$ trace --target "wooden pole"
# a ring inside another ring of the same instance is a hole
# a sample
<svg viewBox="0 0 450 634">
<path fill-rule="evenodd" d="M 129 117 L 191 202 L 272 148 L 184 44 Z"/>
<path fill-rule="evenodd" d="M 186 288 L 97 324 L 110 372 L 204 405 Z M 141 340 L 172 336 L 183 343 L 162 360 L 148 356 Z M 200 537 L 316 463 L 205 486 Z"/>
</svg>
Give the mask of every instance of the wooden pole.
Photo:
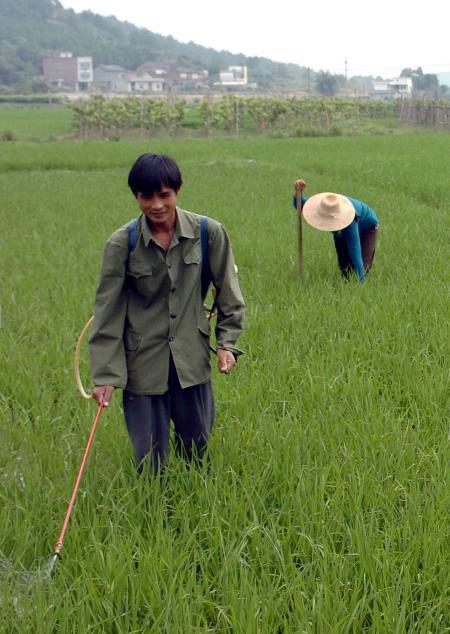
<svg viewBox="0 0 450 634">
<path fill-rule="evenodd" d="M 297 190 L 297 271 L 300 278 L 303 277 L 303 251 L 302 228 L 302 192 L 299 190 Z"/>
</svg>

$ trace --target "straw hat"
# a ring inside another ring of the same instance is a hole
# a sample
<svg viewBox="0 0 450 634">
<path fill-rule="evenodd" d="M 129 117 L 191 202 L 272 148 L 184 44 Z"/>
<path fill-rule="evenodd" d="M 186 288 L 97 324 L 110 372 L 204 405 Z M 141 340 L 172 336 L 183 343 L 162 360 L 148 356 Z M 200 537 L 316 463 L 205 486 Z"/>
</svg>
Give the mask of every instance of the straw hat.
<svg viewBox="0 0 450 634">
<path fill-rule="evenodd" d="M 345 228 L 351 223 L 355 216 L 355 209 L 349 199 L 342 195 L 334 193 L 326 192 L 311 196 L 305 203 L 302 210 L 303 216 L 306 222 L 315 228 L 326 231 L 336 231 Z"/>
</svg>

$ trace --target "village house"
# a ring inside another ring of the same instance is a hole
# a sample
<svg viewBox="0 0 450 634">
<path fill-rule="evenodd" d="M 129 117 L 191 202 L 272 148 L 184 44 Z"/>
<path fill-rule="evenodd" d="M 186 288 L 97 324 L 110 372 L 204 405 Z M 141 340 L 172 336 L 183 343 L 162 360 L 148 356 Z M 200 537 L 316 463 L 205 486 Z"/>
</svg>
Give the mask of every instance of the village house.
<svg viewBox="0 0 450 634">
<path fill-rule="evenodd" d="M 230 66 L 225 70 L 221 70 L 219 76 L 219 84 L 225 86 L 244 86 L 248 84 L 248 77 L 247 66 Z"/>
<path fill-rule="evenodd" d="M 152 62 L 147 62 L 138 66 L 135 71 L 128 71 L 119 66 L 111 65 L 100 65 L 94 69 L 95 87 L 112 92 L 124 92 L 153 93 L 167 90 L 206 87 L 202 82 L 208 75 L 208 71 L 204 69 L 198 70 L 182 70 L 168 67 Z"/>
<path fill-rule="evenodd" d="M 129 89 L 129 83 L 126 78 L 129 71 L 118 65 L 100 65 L 95 67 L 93 71 L 94 87 L 110 92 L 127 92 Z"/>
<path fill-rule="evenodd" d="M 136 92 L 140 93 L 153 92 L 162 92 L 164 88 L 164 80 L 161 78 L 155 78 L 147 73 L 129 73 L 126 77 L 129 87 L 127 92 Z"/>
<path fill-rule="evenodd" d="M 117 65 L 100 65 L 94 69 L 94 77 L 95 87 L 109 92 L 120 93 L 126 93 L 133 92 L 142 93 L 163 92 L 165 80 L 161 77 L 154 77 L 147 72 L 129 71 Z"/>
<path fill-rule="evenodd" d="M 397 79 L 374 81 L 373 86 L 372 96 L 383 97 L 408 96 L 412 95 L 412 79 L 408 77 L 395 78 Z"/>
<path fill-rule="evenodd" d="M 93 68 L 92 57 L 73 57 L 72 52 L 62 52 L 57 55 L 43 59 L 43 77 L 44 81 L 47 85 L 70 91 L 89 91 L 92 85 L 93 79 Z"/>
<path fill-rule="evenodd" d="M 154 62 L 146 62 L 136 67 L 136 73 L 149 73 L 152 77 L 161 78 L 165 78 L 168 68 Z"/>
<path fill-rule="evenodd" d="M 166 78 L 175 82 L 192 82 L 201 81 L 207 78 L 209 74 L 207 70 L 203 69 L 199 70 L 190 70 L 171 68 L 166 73 Z"/>
<path fill-rule="evenodd" d="M 205 81 L 210 73 L 205 69 L 199 69 L 195 70 L 189 69 L 169 68 L 166 72 L 165 78 L 166 77 L 168 88 L 173 91 L 179 90 L 186 91 L 194 91 L 208 88 L 208 87 Z"/>
</svg>

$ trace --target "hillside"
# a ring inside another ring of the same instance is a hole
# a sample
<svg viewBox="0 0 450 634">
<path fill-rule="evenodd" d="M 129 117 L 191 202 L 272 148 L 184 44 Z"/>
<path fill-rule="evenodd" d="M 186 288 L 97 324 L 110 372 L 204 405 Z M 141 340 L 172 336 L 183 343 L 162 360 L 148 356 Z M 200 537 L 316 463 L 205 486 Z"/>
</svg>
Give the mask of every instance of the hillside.
<svg viewBox="0 0 450 634">
<path fill-rule="evenodd" d="M 212 76 L 221 68 L 233 64 L 247 64 L 251 81 L 255 81 L 262 87 L 273 86 L 276 81 L 287 84 L 304 80 L 307 70 L 297 65 L 277 63 L 265 58 L 238 55 L 201 46 L 194 43 L 181 43 L 171 37 L 166 37 L 118 20 L 114 17 L 104 17 L 89 11 L 76 13 L 71 9 L 64 9 L 58 0 L 0 0 L 0 88 L 29 83 L 42 74 L 42 58 L 54 52 L 71 51 L 76 56 L 92 56 L 95 64 L 117 64 L 131 70 L 148 61 L 158 62 L 162 60 L 174 66 L 189 69 L 206 68 Z"/>
</svg>

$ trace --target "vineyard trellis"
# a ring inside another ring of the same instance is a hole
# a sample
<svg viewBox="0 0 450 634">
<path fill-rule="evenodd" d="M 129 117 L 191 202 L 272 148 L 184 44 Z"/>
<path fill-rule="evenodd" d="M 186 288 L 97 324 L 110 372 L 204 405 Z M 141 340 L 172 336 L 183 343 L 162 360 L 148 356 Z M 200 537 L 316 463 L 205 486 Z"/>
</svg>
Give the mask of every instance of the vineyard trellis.
<svg viewBox="0 0 450 634">
<path fill-rule="evenodd" d="M 73 125 L 77 135 L 84 138 L 96 135 L 108 138 L 113 138 L 126 131 L 138 130 L 141 136 L 146 136 L 150 133 L 159 130 L 164 130 L 173 135 L 181 125 L 184 119 L 186 104 L 184 100 L 171 98 L 166 100 L 136 97 L 116 98 L 107 98 L 103 96 L 95 96 L 88 100 L 80 100 L 69 104 L 69 108 L 74 112 Z"/>
<path fill-rule="evenodd" d="M 442 100 L 422 100 L 406 99 L 401 101 L 400 110 L 400 120 L 404 123 L 415 125 L 443 128 L 450 128 L 450 102 Z"/>
<path fill-rule="evenodd" d="M 166 99 L 131 96 L 124 98 L 107 98 L 103 96 L 95 96 L 89 100 L 78 101 L 69 105 L 74 114 L 73 123 L 76 134 L 80 137 L 85 138 L 95 135 L 112 138 L 128 131 L 138 131 L 141 136 L 148 136 L 159 131 L 164 131 L 173 135 L 185 125 L 185 115 L 188 108 L 193 107 L 197 109 L 199 125 L 208 135 L 214 130 L 237 136 L 243 131 L 262 133 L 273 132 L 287 136 L 304 136 L 318 134 L 333 134 L 345 129 L 356 129 L 366 120 L 398 116 L 398 104 L 394 102 L 337 98 L 287 98 L 259 96 L 244 97 L 228 94 L 217 99 L 207 96 L 199 104 L 189 105 L 185 100 L 171 97 Z"/>
</svg>

